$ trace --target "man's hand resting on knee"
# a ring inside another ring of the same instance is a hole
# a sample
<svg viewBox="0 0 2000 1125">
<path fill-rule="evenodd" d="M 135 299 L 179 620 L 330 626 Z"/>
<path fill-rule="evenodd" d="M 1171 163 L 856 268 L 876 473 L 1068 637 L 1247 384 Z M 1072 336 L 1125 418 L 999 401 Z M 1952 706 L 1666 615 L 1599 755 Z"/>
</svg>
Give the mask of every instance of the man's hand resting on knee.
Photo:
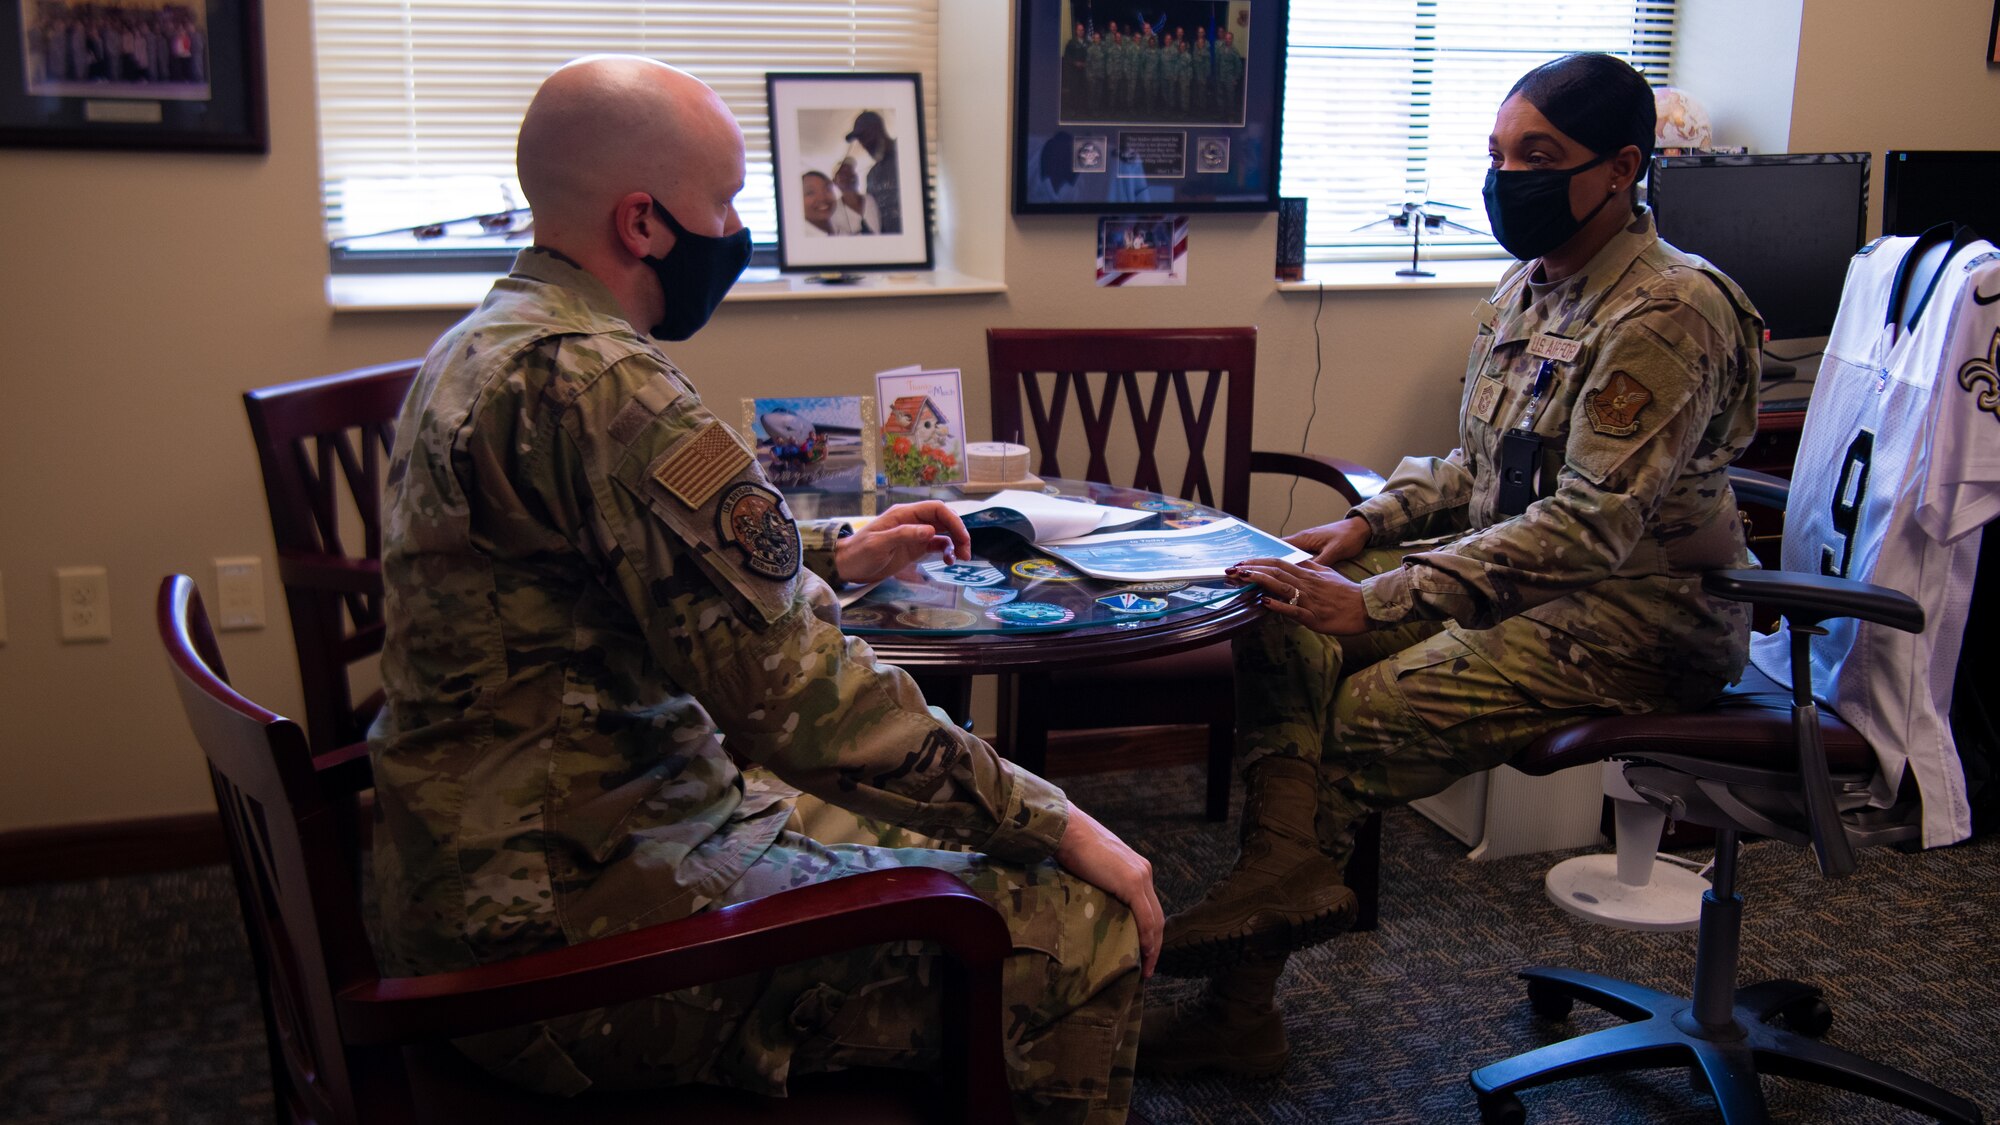
<svg viewBox="0 0 2000 1125">
<path fill-rule="evenodd" d="M 1165 917 L 1154 887 L 1151 864 L 1072 801 L 1068 821 L 1055 857 L 1062 867 L 1125 903 L 1132 912 L 1138 928 L 1143 977 L 1151 977 L 1160 951 Z"/>
</svg>

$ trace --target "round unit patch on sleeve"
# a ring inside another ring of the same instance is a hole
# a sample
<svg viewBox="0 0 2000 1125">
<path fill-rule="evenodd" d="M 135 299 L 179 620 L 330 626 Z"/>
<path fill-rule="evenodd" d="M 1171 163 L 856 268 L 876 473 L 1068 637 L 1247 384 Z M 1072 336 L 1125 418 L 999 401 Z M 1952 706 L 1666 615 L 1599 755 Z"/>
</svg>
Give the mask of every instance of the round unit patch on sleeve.
<svg viewBox="0 0 2000 1125">
<path fill-rule="evenodd" d="M 1632 435 L 1638 430 L 1637 415 L 1653 398 L 1652 392 L 1625 371 L 1616 372 L 1603 388 L 1589 392 L 1585 397 L 1584 411 L 1593 428 L 1601 434 L 1623 437 Z"/>
<path fill-rule="evenodd" d="M 781 497 L 771 489 L 753 481 L 743 481 L 730 486 L 723 494 L 717 506 L 718 535 L 723 542 L 734 547 L 741 553 L 745 567 L 753 573 L 776 580 L 785 580 L 794 576 L 800 568 L 802 552 L 797 526 L 784 509 Z"/>
</svg>

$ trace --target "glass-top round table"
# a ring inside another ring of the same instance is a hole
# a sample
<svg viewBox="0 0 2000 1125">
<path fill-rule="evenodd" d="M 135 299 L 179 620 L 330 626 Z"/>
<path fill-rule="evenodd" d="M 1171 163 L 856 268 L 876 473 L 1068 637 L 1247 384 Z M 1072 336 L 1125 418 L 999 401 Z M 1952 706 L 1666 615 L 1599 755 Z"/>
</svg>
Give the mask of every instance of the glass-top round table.
<svg viewBox="0 0 2000 1125">
<path fill-rule="evenodd" d="M 975 532 L 973 557 L 948 565 L 939 560 L 913 566 L 842 609 L 842 630 L 867 641 L 879 657 L 925 679 L 1111 663 L 1173 654 L 1224 640 L 1264 615 L 1251 589 L 1213 580 L 1131 583 L 1105 581 L 1084 576 L 1018 539 Z M 1051 478 L 1044 482 L 1044 493 L 1148 512 L 1148 518 L 1119 530 L 1136 531 L 1195 526 L 1227 516 L 1215 508 L 1151 492 L 1107 484 Z M 871 515 L 892 505 L 921 499 L 968 500 L 954 487 L 881 489 L 874 493 L 790 491 L 786 500 L 800 519 Z"/>
</svg>

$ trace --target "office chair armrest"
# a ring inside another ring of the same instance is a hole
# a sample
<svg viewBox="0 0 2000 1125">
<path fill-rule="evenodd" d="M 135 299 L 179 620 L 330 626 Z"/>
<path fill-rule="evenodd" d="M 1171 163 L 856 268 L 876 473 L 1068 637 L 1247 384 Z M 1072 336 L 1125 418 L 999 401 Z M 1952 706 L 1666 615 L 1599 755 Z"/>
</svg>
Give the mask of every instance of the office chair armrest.
<svg viewBox="0 0 2000 1125">
<path fill-rule="evenodd" d="M 320 554 L 294 554 L 281 551 L 278 558 L 280 584 L 289 587 L 296 586 L 342 593 L 378 594 L 383 590 L 380 563 L 372 559 Z"/>
<path fill-rule="evenodd" d="M 1008 929 L 997 911 L 952 875 L 929 868 L 901 868 L 861 874 L 787 891 L 758 900 L 572 946 L 469 969 L 414 977 L 388 978 L 343 989 L 336 998 L 344 1037 L 354 1045 L 404 1045 L 476 1034 L 733 977 L 867 945 L 910 939 L 932 940 L 964 967 L 994 967 L 994 1022 L 998 1028 L 997 964 L 1012 949 Z"/>
<path fill-rule="evenodd" d="M 1276 473 L 1306 478 L 1333 488 L 1352 504 L 1357 504 L 1378 494 L 1385 482 L 1383 477 L 1358 463 L 1326 455 L 1265 450 L 1251 452 L 1250 469 L 1252 473 Z"/>
<path fill-rule="evenodd" d="M 1856 869 L 1853 849 L 1839 816 L 1823 746 L 1813 691 L 1809 641 L 1825 618 L 1852 617 L 1909 632 L 1920 632 L 1924 626 L 1924 611 L 1913 599 L 1895 590 L 1843 578 L 1780 571 L 1728 570 L 1704 575 L 1705 591 L 1731 600 L 1753 601 L 1779 610 L 1792 626 L 1793 729 L 1797 747 L 1800 782 L 1812 845 L 1821 872 L 1828 877 L 1844 877 Z"/>
<path fill-rule="evenodd" d="M 1924 611 L 1911 597 L 1893 589 L 1838 577 L 1765 570 L 1723 570 L 1704 574 L 1704 589 L 1714 595 L 1738 601 L 1755 601 L 1771 607 L 1798 625 L 1815 625 L 1828 618 L 1851 617 L 1914 633 L 1924 629 Z"/>
<path fill-rule="evenodd" d="M 1752 503 L 1765 507 L 1783 510 L 1787 505 L 1791 482 L 1784 478 L 1732 465 L 1727 471 L 1727 478 L 1739 503 Z"/>
</svg>

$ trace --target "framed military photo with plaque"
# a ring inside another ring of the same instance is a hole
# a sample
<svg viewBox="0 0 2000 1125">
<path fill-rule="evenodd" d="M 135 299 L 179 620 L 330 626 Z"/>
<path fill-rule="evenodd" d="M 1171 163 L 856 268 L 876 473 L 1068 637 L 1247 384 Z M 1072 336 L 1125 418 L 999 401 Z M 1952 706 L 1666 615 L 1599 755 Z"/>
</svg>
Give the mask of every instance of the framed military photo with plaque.
<svg viewBox="0 0 2000 1125">
<path fill-rule="evenodd" d="M 1015 214 L 1060 213 L 1270 211 L 1276 206 L 1287 0 L 1163 0 L 1136 8 L 1097 0 L 1021 0 L 1017 7 L 1017 99 L 1013 143 L 1013 210 Z"/>
<path fill-rule="evenodd" d="M 0 145 L 15 146 L 249 152 L 268 152 L 260 0 L 0 0 Z"/>
</svg>

